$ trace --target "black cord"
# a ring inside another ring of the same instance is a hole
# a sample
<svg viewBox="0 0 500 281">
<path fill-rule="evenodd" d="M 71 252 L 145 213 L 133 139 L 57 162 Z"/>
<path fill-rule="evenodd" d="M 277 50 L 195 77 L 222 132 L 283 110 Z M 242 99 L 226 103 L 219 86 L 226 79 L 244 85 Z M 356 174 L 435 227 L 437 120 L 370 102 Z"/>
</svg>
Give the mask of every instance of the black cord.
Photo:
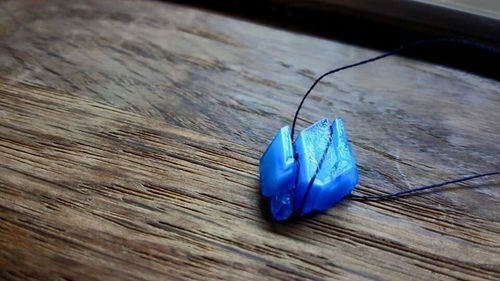
<svg viewBox="0 0 500 281">
<path fill-rule="evenodd" d="M 291 137 L 293 141 L 294 137 L 295 129 L 297 119 L 301 109 L 305 101 L 317 84 L 324 78 L 330 75 L 340 71 L 366 64 L 379 60 L 386 57 L 400 53 L 403 51 L 411 49 L 418 46 L 435 44 L 442 43 L 448 43 L 458 45 L 462 45 L 471 47 L 500 55 L 500 49 L 477 42 L 465 39 L 459 38 L 435 38 L 437 39 L 432 39 L 416 41 L 408 44 L 402 45 L 398 48 L 375 57 L 328 71 L 316 79 L 303 97 L 297 109 L 293 120 L 291 132 Z"/>
<path fill-rule="evenodd" d="M 387 194 L 379 195 L 358 195 L 350 194 L 347 198 L 355 200 L 380 200 L 393 198 L 398 197 L 402 197 L 412 195 L 416 193 L 435 188 L 471 180 L 474 179 L 483 177 L 496 175 L 500 175 L 500 171 L 493 172 L 480 174 L 465 177 L 453 180 L 446 181 L 441 183 L 434 184 L 417 188 Z"/>
<path fill-rule="evenodd" d="M 316 79 L 303 97 L 295 113 L 292 125 L 291 138 L 293 141 L 297 118 L 305 101 L 317 84 L 325 77 L 337 72 L 372 62 L 376 61 L 381 59 L 418 46 L 428 45 L 440 43 L 449 43 L 459 45 L 463 45 L 479 49 L 500 55 L 500 50 L 496 48 L 477 42 L 460 38 L 438 38 L 436 39 L 422 40 L 403 45 L 398 48 L 372 58 L 328 71 Z M 388 194 L 380 195 L 354 195 L 352 194 L 347 197 L 355 200 L 380 200 L 411 195 L 422 191 L 436 188 L 455 183 L 457 183 L 488 176 L 499 175 L 500 171 L 494 171 L 496 172 L 491 172 L 464 177 L 459 179 L 451 180 L 440 183 Z M 305 195 L 299 210 L 302 209 L 302 206 L 307 199 L 307 196 L 319 171 L 320 171 L 323 160 L 328 150 L 329 146 L 327 146 L 318 165 L 315 173 L 308 184 Z"/>
</svg>

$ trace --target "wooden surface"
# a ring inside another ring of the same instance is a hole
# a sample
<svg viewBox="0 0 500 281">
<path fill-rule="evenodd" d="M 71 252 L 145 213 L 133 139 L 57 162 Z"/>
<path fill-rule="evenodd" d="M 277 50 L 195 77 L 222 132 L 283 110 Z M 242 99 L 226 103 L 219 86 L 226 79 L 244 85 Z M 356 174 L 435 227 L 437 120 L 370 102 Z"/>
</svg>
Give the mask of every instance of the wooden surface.
<svg viewBox="0 0 500 281">
<path fill-rule="evenodd" d="M 327 212 L 281 225 L 270 222 L 267 206 L 258 194 L 258 159 L 278 128 L 290 123 L 299 99 L 314 78 L 327 69 L 372 56 L 378 52 L 341 43 L 276 29 L 230 17 L 163 2 L 143 1 L 11 1 L 1 2 L 0 36 L 0 279 L 38 279 L 71 280 L 94 279 L 136 280 L 213 279 L 242 280 L 282 279 L 379 280 L 496 280 L 500 279 L 500 183 L 494 178 L 479 180 L 420 197 L 378 202 L 344 201 Z M 323 117 L 343 117 L 358 161 L 360 180 L 356 193 L 368 194 L 388 192 L 500 168 L 500 82 L 448 68 L 396 56 L 331 78 L 321 84 L 306 103 L 300 123 L 301 128 Z"/>
</svg>

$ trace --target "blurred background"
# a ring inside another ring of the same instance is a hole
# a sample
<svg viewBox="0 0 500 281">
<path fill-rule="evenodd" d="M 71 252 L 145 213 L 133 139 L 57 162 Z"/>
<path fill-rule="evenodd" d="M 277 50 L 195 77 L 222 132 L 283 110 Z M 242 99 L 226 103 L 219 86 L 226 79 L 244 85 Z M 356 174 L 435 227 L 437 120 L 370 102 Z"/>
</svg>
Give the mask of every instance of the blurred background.
<svg viewBox="0 0 500 281">
<path fill-rule="evenodd" d="M 210 0 L 206 1 L 188 0 L 174 2 L 186 4 L 232 15 L 304 33 L 312 34 L 380 50 L 389 50 L 401 44 L 421 39 L 452 36 L 470 38 L 496 47 L 500 46 L 500 1 L 490 0 L 356 0 L 349 1 L 341 0 L 301 0 L 295 1 L 273 0 L 242 1 L 234 0 Z M 498 56 L 462 46 L 435 46 L 433 50 L 413 50 L 404 54 L 466 70 L 499 79 L 499 73 L 493 63 L 500 62 Z"/>
</svg>

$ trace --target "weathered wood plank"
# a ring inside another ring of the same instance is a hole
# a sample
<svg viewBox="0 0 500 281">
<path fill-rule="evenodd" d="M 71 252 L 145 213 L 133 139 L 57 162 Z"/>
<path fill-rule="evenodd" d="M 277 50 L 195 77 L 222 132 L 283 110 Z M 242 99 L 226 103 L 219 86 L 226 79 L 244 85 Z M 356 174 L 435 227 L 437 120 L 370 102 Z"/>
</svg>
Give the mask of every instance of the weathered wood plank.
<svg viewBox="0 0 500 281">
<path fill-rule="evenodd" d="M 290 122 L 299 98 L 316 75 L 330 68 L 374 55 L 374 51 L 276 29 L 191 8 L 159 2 L 119 1 L 6 1 L 1 19 L 0 60 L 0 272 L 4 279 L 89 278 L 126 280 L 147 279 L 381 279 L 396 280 L 427 279 L 458 279 L 479 280 L 500 278 L 500 218 L 498 180 L 477 181 L 485 186 L 471 189 L 473 182 L 424 196 L 383 202 L 343 202 L 324 214 L 285 224 L 273 224 L 268 220 L 267 208 L 258 195 L 258 158 L 277 129 Z M 359 193 L 389 192 L 460 175 L 499 169 L 500 98 L 498 82 L 448 68 L 397 57 L 337 76 L 323 83 L 306 104 L 300 127 L 324 116 L 343 116 L 362 173 Z"/>
</svg>

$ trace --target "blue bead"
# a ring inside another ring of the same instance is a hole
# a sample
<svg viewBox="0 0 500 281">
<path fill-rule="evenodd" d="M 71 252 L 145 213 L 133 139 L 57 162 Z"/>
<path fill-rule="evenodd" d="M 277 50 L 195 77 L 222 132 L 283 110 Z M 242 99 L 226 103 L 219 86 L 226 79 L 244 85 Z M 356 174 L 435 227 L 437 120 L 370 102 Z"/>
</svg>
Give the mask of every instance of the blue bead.
<svg viewBox="0 0 500 281">
<path fill-rule="evenodd" d="M 305 215 L 314 211 L 325 211 L 347 195 L 351 193 L 357 183 L 358 178 L 355 159 L 345 133 L 342 120 L 337 119 L 330 125 L 327 119 L 322 119 L 301 132 L 293 144 L 288 126 L 281 128 L 263 155 L 260 161 L 260 183 L 262 195 L 271 199 L 271 212 L 274 219 L 280 221 L 287 219 L 294 212 Z M 327 148 L 321 167 L 318 172 L 318 166 Z M 314 181 L 310 181 L 314 177 Z"/>
<path fill-rule="evenodd" d="M 273 140 L 264 153 L 260 160 L 260 186 L 262 195 L 271 198 L 271 210 L 273 218 L 279 221 L 284 220 L 292 214 L 293 210 L 293 192 L 295 181 L 297 166 L 294 156 L 289 127 L 287 126 L 280 129 Z"/>
<path fill-rule="evenodd" d="M 327 119 L 323 119 L 314 124 L 301 132 L 295 142 L 294 147 L 299 156 L 298 159 L 300 164 L 296 188 L 296 211 L 303 215 L 316 211 L 323 211 L 328 209 L 347 195 L 351 193 L 357 183 L 358 178 L 355 159 L 347 139 L 341 118 L 335 119 L 332 125 L 330 126 Z M 323 153 L 328 148 L 320 169 L 310 187 L 309 186 L 311 179 L 316 172 Z M 307 196 L 305 193 L 309 189 Z"/>
</svg>

